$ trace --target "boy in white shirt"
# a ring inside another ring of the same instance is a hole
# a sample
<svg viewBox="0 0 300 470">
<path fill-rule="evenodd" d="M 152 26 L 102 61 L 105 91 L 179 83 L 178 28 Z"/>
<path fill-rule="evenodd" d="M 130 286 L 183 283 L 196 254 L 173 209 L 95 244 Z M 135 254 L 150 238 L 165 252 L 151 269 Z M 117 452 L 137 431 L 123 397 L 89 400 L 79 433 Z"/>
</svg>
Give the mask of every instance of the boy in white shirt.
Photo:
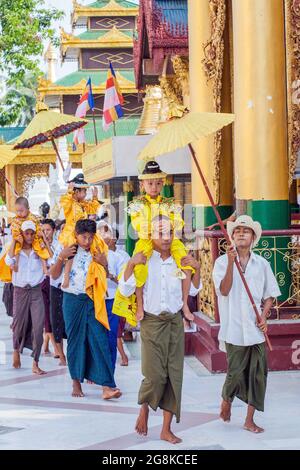
<svg viewBox="0 0 300 470">
<path fill-rule="evenodd" d="M 255 410 L 264 411 L 264 402 L 268 370 L 267 365 L 264 334 L 267 330 L 267 317 L 275 299 L 281 294 L 274 275 L 268 261 L 253 252 L 252 248 L 258 244 L 262 231 L 260 224 L 247 215 L 242 215 L 234 222 L 228 221 L 227 226 L 228 234 L 233 244 L 229 247 L 226 254 L 221 256 L 216 260 L 213 272 L 213 278 L 217 295 L 220 314 L 220 327 L 219 336 L 220 348 L 227 351 L 228 370 L 222 393 L 222 403 L 220 417 L 229 423 L 231 415 L 231 405 L 235 395 L 249 405 L 244 425 L 244 429 L 255 433 L 262 433 L 264 429 L 256 425 L 253 418 Z M 263 306 L 260 323 L 257 324 L 256 317 L 242 281 L 234 262 L 237 256 L 258 310 Z"/>
</svg>

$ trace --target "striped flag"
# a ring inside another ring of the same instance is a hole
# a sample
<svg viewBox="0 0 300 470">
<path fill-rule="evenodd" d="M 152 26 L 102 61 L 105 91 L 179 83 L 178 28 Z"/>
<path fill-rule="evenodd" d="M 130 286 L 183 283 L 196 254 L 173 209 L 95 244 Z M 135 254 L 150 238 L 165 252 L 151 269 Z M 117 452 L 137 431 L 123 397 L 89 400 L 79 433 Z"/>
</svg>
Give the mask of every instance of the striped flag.
<svg viewBox="0 0 300 470">
<path fill-rule="evenodd" d="M 119 87 L 113 67 L 111 63 L 110 63 L 107 75 L 106 88 L 104 100 L 103 113 L 103 119 L 102 121 L 104 130 L 107 131 L 109 127 L 112 123 L 120 118 L 124 115 L 122 108 L 124 101 L 121 91 Z"/>
<path fill-rule="evenodd" d="M 82 118 L 86 117 L 87 112 L 91 109 L 94 110 L 94 100 L 92 91 L 92 87 L 91 78 L 89 78 L 82 93 L 75 115 L 77 117 Z M 74 132 L 73 145 L 73 149 L 76 149 L 77 145 L 85 143 L 85 135 L 83 127 L 81 127 Z"/>
</svg>

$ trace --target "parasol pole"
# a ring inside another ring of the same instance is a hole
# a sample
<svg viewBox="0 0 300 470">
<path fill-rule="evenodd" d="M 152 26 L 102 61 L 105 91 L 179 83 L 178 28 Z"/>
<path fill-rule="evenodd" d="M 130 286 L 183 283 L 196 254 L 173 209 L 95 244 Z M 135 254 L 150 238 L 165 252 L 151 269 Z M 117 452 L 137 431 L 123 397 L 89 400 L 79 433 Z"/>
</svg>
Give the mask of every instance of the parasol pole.
<svg viewBox="0 0 300 470">
<path fill-rule="evenodd" d="M 59 161 L 63 171 L 64 173 L 65 169 L 60 155 L 55 141 L 52 135 L 50 139 L 54 148 L 56 155 Z"/>
<path fill-rule="evenodd" d="M 113 121 L 113 133 L 115 137 L 116 135 L 116 130 L 115 121 Z"/>
<path fill-rule="evenodd" d="M 15 196 L 18 197 L 19 195 L 18 193 L 12 184 L 6 176 L 5 175 L 5 180 L 7 184 Z"/>
<path fill-rule="evenodd" d="M 205 189 L 216 217 L 219 225 L 224 236 L 228 244 L 231 244 L 231 242 L 224 224 L 222 220 L 218 211 L 217 206 L 214 200 L 205 178 L 202 172 L 193 147 L 192 144 L 188 144 L 192 157 L 197 169 Z M 237 268 L 247 293 L 252 306 L 255 313 L 258 324 L 261 320 L 261 318 L 251 293 L 244 275 L 241 268 L 239 261 L 235 258 L 235 264 Z M 272 351 L 272 347 L 269 339 L 267 333 L 264 333 L 265 339 L 270 351 Z"/>
</svg>

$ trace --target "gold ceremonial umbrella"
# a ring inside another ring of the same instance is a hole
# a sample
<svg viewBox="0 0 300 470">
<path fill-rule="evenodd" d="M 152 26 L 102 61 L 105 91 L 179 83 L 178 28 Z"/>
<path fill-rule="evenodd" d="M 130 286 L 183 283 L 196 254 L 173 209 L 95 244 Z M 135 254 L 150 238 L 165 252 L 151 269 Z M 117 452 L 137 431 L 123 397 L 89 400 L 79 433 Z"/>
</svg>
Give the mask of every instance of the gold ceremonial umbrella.
<svg viewBox="0 0 300 470">
<path fill-rule="evenodd" d="M 55 112 L 53 111 L 49 111 L 46 105 L 41 102 L 37 102 L 37 113 L 25 130 L 17 140 L 14 149 L 30 148 L 36 145 L 45 143 L 49 140 L 51 142 L 62 167 L 64 171 L 63 164 L 54 139 L 64 136 L 82 127 L 88 123 L 88 121 L 73 116 Z"/>
<path fill-rule="evenodd" d="M 1 144 L 0 147 L 0 169 L 1 169 L 6 165 L 10 163 L 18 155 L 19 151 L 13 150 L 13 148 L 11 145 Z"/>
<path fill-rule="evenodd" d="M 223 127 L 233 122 L 234 118 L 234 114 L 216 113 L 189 113 L 178 119 L 173 119 L 161 125 L 158 131 L 139 154 L 138 159 L 148 160 L 160 155 L 171 152 L 175 150 L 186 146 L 198 140 L 203 136 L 207 136 L 219 130 Z"/>
<path fill-rule="evenodd" d="M 205 189 L 220 227 L 228 244 L 231 244 L 229 237 L 223 222 L 219 214 L 217 207 L 202 171 L 194 149 L 192 143 L 194 143 L 202 137 L 207 136 L 221 129 L 234 121 L 234 115 L 222 113 L 188 113 L 181 118 L 173 119 L 162 125 L 154 136 L 140 153 L 137 159 L 150 160 L 156 157 L 176 150 L 176 149 L 188 146 L 193 160 Z M 239 261 L 235 258 L 235 263 L 255 313 L 258 322 L 260 322 L 261 318 L 241 268 Z M 272 349 L 269 339 L 265 332 L 265 338 L 270 350 Z"/>
</svg>

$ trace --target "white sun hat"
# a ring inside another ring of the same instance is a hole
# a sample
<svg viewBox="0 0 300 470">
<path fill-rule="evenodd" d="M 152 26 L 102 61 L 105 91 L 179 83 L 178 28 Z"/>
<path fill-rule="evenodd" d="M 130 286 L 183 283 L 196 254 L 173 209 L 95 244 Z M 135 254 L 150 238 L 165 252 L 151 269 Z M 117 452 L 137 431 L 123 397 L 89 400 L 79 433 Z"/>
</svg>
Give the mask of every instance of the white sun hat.
<svg viewBox="0 0 300 470">
<path fill-rule="evenodd" d="M 255 238 L 253 243 L 253 247 L 255 247 L 258 243 L 261 237 L 262 233 L 262 228 L 259 222 L 255 222 L 250 216 L 246 215 L 240 215 L 234 222 L 230 221 L 227 222 L 227 231 L 230 239 L 233 244 L 232 234 L 233 235 L 234 230 L 238 227 L 246 227 L 252 229 L 255 235 Z"/>
<path fill-rule="evenodd" d="M 34 222 L 30 220 L 27 220 L 23 222 L 21 226 L 21 229 L 23 232 L 27 230 L 34 230 L 32 231 L 36 232 L 36 226 Z"/>
</svg>

